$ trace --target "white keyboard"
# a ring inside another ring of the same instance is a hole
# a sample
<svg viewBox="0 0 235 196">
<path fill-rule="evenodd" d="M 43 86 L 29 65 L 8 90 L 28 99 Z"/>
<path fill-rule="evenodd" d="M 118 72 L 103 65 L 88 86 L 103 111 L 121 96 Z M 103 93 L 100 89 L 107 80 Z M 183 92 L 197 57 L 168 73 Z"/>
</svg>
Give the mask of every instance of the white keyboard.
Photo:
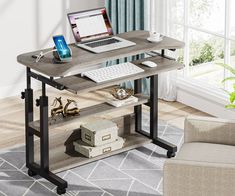
<svg viewBox="0 0 235 196">
<path fill-rule="evenodd" d="M 89 78 L 95 82 L 98 83 L 104 82 L 112 80 L 119 78 L 128 76 L 144 72 L 144 70 L 133 64 L 128 62 L 129 63 L 124 63 L 110 66 L 94 70 L 89 71 L 82 73 L 82 76 L 85 76 Z"/>
</svg>

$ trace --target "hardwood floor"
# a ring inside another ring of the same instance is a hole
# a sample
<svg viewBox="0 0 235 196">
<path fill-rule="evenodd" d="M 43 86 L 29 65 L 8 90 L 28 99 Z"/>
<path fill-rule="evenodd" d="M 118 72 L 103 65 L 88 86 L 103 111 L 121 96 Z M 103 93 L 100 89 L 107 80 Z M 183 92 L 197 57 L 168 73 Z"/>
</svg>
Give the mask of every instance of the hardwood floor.
<svg viewBox="0 0 235 196">
<path fill-rule="evenodd" d="M 0 149 L 7 148 L 16 145 L 24 143 L 24 131 L 25 127 L 24 122 L 24 100 L 20 99 L 20 96 L 16 97 L 6 98 L 0 100 Z M 166 121 L 171 124 L 180 128 L 183 129 L 185 117 L 189 115 L 194 115 L 207 116 L 209 115 L 195 109 L 180 103 L 176 102 L 167 102 L 160 100 L 159 105 L 159 118 Z M 75 99 L 78 103 L 79 108 L 83 108 L 89 106 L 104 102 L 107 95 L 107 91 L 99 91 L 78 95 L 74 95 L 65 91 L 61 93 L 61 92 L 54 89 L 49 88 L 48 93 L 49 99 L 49 103 L 52 104 L 54 97 L 58 97 L 61 96 L 65 105 L 67 98 Z M 134 109 L 125 109 L 121 111 L 112 112 L 101 116 L 107 118 L 113 118 L 127 114 L 132 113 Z M 60 126 L 60 130 L 65 128 L 74 126 L 78 127 L 82 123 L 88 121 L 91 117 L 89 118 L 84 118 L 79 122 L 73 123 L 67 126 L 61 127 Z M 35 119 L 38 119 L 38 109 L 35 105 Z M 34 99 L 38 98 L 40 94 L 38 90 L 35 94 Z M 144 110 L 148 110 L 148 108 L 144 106 Z M 51 130 L 52 133 L 56 134 L 54 130 Z M 97 118 L 95 116 L 91 118 Z"/>
</svg>

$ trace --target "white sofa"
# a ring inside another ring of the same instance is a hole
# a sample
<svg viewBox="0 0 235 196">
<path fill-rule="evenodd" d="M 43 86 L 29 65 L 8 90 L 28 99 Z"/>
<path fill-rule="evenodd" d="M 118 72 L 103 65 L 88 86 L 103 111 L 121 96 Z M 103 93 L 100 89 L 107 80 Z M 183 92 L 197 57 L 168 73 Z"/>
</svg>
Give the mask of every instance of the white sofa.
<svg viewBox="0 0 235 196">
<path fill-rule="evenodd" d="M 175 158 L 167 160 L 164 166 L 164 183 L 163 187 L 164 196 L 235 196 L 235 121 L 215 118 L 201 117 L 188 117 L 185 121 L 185 130 L 184 143 L 182 147 Z"/>
</svg>

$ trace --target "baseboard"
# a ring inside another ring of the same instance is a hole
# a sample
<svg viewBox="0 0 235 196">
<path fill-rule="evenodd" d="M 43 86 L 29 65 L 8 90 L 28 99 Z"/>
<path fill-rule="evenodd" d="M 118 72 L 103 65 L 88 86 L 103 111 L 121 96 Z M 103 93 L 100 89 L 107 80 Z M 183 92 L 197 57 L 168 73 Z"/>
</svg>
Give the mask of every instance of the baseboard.
<svg viewBox="0 0 235 196">
<path fill-rule="evenodd" d="M 228 119 L 235 119 L 235 109 L 233 110 L 227 109 L 225 108 L 225 104 L 223 99 L 220 100 L 222 101 L 214 100 L 212 99 L 214 98 L 209 98 L 211 97 L 205 93 L 207 92 L 202 93 L 199 95 L 197 91 L 194 89 L 185 89 L 178 86 L 177 95 L 177 101 L 194 108 L 209 114 L 216 117 Z"/>
</svg>

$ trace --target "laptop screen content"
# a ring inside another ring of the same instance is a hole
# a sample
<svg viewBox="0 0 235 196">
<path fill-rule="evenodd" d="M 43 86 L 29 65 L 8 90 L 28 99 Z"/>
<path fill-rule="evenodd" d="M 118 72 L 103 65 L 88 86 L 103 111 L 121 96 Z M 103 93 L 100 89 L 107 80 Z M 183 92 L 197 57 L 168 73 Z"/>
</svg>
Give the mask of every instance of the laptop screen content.
<svg viewBox="0 0 235 196">
<path fill-rule="evenodd" d="M 100 9 L 82 12 L 80 12 L 68 14 L 68 16 L 72 29 L 76 42 L 85 42 L 93 40 L 100 39 L 107 37 L 113 34 L 111 25 L 105 8 L 100 8 Z"/>
</svg>

